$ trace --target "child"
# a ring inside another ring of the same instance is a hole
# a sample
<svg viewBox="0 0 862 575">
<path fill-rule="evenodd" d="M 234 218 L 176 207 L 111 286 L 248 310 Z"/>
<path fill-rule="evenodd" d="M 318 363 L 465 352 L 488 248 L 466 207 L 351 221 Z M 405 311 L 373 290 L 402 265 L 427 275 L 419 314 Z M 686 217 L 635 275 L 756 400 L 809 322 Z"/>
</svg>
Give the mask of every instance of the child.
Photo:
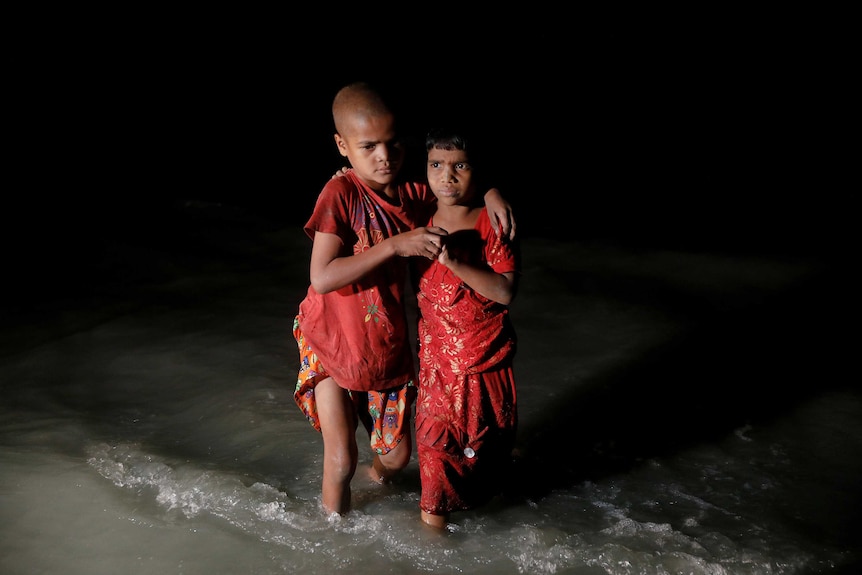
<svg viewBox="0 0 862 575">
<path fill-rule="evenodd" d="M 416 261 L 420 362 L 418 396 L 416 406 L 416 437 L 421 483 L 420 516 L 425 523 L 438 529 L 446 527 L 450 512 L 481 506 L 499 492 L 507 475 L 515 442 L 517 419 L 516 392 L 512 364 L 517 339 L 507 309 L 515 294 L 520 267 L 518 245 L 494 234 L 487 210 L 475 201 L 474 151 L 464 135 L 440 130 L 430 132 L 426 140 L 428 183 L 437 199 L 437 206 L 428 226 L 447 230 L 438 258 Z"/>
<path fill-rule="evenodd" d="M 410 433 L 411 412 L 415 396 L 413 353 L 408 338 L 403 298 L 407 257 L 437 258 L 445 231 L 435 226 L 415 227 L 426 220 L 435 200 L 425 184 L 397 181 L 405 152 L 397 136 L 393 114 L 379 93 L 363 82 L 342 87 L 333 100 L 334 138 L 340 154 L 348 159 L 352 169 L 326 183 L 304 230 L 313 241 L 310 265 L 310 286 L 294 321 L 294 336 L 299 347 L 301 364 L 294 399 L 313 427 L 322 433 L 324 448 L 321 502 L 326 513 L 345 514 L 351 507 L 350 483 L 359 461 L 355 433 L 360 420 L 368 432 L 375 455 L 369 472 L 374 480 L 383 483 L 408 464 L 412 449 Z M 487 196 L 500 223 L 500 233 L 514 234 L 508 205 L 494 189 Z"/>
</svg>

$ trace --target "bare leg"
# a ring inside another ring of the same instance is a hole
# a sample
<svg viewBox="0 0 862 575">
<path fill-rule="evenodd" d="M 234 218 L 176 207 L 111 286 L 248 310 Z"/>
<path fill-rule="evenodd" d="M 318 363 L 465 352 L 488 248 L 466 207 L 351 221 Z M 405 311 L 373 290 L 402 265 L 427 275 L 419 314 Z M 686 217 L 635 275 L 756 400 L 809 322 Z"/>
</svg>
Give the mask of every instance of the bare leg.
<svg viewBox="0 0 862 575">
<path fill-rule="evenodd" d="M 410 460 L 412 449 L 412 439 L 408 432 L 400 441 L 397 446 L 384 455 L 375 455 L 369 473 L 372 479 L 377 482 L 382 484 L 387 482 L 394 476 L 406 467 Z"/>
<path fill-rule="evenodd" d="M 350 482 L 356 470 L 358 459 L 358 451 L 355 435 L 357 422 L 355 412 L 347 391 L 338 386 L 332 378 L 327 378 L 316 385 L 314 390 L 323 439 L 324 447 L 322 490 L 322 504 L 327 513 L 345 514 L 350 510 L 351 500 Z"/>
</svg>

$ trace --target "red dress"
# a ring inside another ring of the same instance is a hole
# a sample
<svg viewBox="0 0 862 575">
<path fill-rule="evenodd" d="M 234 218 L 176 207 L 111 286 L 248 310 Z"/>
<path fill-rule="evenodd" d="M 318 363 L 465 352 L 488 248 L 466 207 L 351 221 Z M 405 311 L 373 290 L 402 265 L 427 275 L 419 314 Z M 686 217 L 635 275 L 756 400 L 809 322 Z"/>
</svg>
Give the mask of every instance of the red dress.
<svg viewBox="0 0 862 575">
<path fill-rule="evenodd" d="M 515 440 L 517 421 L 516 394 L 512 363 L 516 348 L 516 338 L 507 307 L 484 297 L 465 285 L 447 268 L 436 261 L 417 260 L 418 286 L 420 366 L 416 416 L 416 438 L 421 480 L 421 510 L 438 515 L 478 506 L 497 494 L 505 477 Z M 474 229 L 455 232 L 446 238 L 449 249 L 466 250 L 474 262 L 488 265 L 497 273 L 520 272 L 516 246 L 498 238 L 492 228 L 487 212 L 483 209 Z"/>
<path fill-rule="evenodd" d="M 360 281 L 329 293 L 319 295 L 311 285 L 299 308 L 298 321 L 304 337 L 328 373 L 343 388 L 361 391 L 381 391 L 404 385 L 415 377 L 414 362 L 407 331 L 406 314 L 403 300 L 406 274 L 406 258 L 395 258 L 364 276 Z M 334 178 L 327 183 L 319 196 L 312 215 L 303 229 L 312 239 L 317 231 L 335 234 L 342 240 L 345 255 L 360 253 L 389 237 L 416 228 L 418 223 L 427 221 L 429 206 L 433 209 L 434 197 L 425 184 L 403 183 L 398 186 L 398 202 L 390 202 L 370 189 L 351 171 L 343 178 Z"/>
</svg>

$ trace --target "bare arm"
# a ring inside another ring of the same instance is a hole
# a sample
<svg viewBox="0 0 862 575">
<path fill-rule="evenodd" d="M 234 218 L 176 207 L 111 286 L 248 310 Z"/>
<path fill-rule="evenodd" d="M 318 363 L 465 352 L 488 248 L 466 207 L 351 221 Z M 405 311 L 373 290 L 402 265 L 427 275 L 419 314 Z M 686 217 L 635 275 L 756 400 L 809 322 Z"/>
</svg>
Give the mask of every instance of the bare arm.
<svg viewBox="0 0 862 575">
<path fill-rule="evenodd" d="M 327 293 L 356 282 L 366 274 L 396 256 L 403 257 L 418 256 L 434 259 L 440 254 L 441 236 L 446 235 L 446 231 L 438 227 L 424 227 L 392 236 L 360 253 L 347 256 L 341 255 L 342 243 L 337 235 L 328 233 L 316 232 L 313 243 L 310 267 L 310 283 L 318 293 Z"/>
<path fill-rule="evenodd" d="M 516 224 L 512 207 L 505 199 L 497 188 L 492 188 L 484 195 L 484 200 L 486 208 L 489 214 L 492 226 L 498 237 L 508 236 L 510 240 L 514 239 L 516 234 Z M 332 175 L 331 180 L 344 175 L 350 170 L 350 166 L 344 166 L 338 170 Z"/>
<path fill-rule="evenodd" d="M 513 272 L 503 273 L 498 273 L 489 267 L 477 267 L 451 258 L 445 245 L 438 257 L 439 262 L 447 267 L 466 284 L 478 293 L 489 299 L 508 306 L 514 299 L 517 275 Z"/>
<path fill-rule="evenodd" d="M 516 232 L 516 225 L 511 205 L 505 200 L 497 188 L 492 188 L 484 195 L 485 206 L 491 219 L 491 224 L 498 237 L 508 236 L 510 240 L 515 238 Z"/>
</svg>

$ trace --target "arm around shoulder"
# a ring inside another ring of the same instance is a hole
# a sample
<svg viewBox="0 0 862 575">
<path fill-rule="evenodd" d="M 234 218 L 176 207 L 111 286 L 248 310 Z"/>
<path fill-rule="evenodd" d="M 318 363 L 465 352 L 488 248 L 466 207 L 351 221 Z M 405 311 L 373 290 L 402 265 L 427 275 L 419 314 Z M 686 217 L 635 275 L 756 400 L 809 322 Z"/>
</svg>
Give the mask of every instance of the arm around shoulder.
<svg viewBox="0 0 862 575">
<path fill-rule="evenodd" d="M 505 199 L 497 188 L 491 188 L 484 196 L 485 207 L 489 214 L 492 226 L 498 237 L 508 237 L 510 240 L 515 238 L 516 232 L 516 225 L 512 207 Z"/>
</svg>

